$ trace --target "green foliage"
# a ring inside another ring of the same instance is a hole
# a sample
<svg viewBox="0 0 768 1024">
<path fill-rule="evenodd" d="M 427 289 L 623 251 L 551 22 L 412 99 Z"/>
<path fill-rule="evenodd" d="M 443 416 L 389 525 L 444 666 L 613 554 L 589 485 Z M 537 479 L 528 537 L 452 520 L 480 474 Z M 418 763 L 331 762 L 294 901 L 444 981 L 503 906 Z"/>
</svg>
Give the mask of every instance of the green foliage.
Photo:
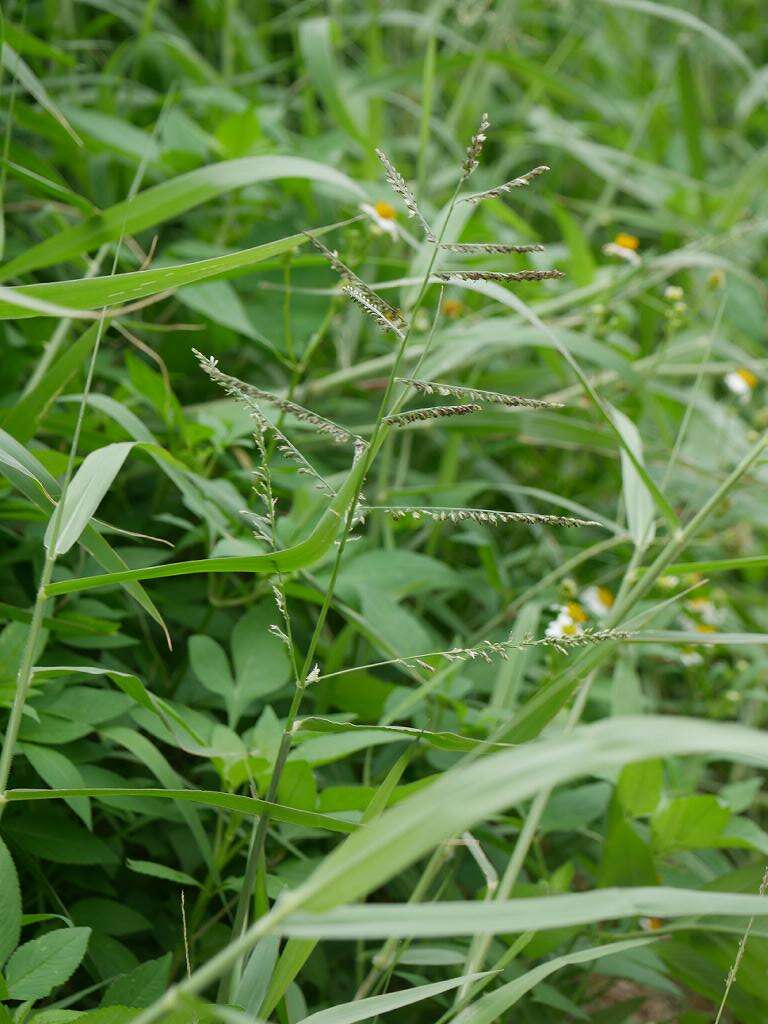
<svg viewBox="0 0 768 1024">
<path fill-rule="evenodd" d="M 0 413 L 0 1024 L 183 1024 L 208 1021 L 331 1024 L 378 1019 L 449 1024 L 669 1021 L 763 1024 L 768 1006 L 765 800 L 767 667 L 765 248 L 766 25 L 755 4 L 637 1 L 253 4 L 219 0 L 39 4 L 16 1 L 0 15 L 0 327 L 4 368 Z"/>
</svg>

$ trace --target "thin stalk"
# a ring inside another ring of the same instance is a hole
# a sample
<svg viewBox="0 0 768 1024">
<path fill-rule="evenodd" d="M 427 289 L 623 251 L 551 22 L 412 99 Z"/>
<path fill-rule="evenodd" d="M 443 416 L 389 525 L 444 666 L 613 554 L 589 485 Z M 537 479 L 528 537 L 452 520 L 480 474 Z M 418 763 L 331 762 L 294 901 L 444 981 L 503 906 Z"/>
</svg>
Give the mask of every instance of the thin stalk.
<svg viewBox="0 0 768 1024">
<path fill-rule="evenodd" d="M 56 550 L 68 488 L 71 481 L 86 409 L 105 323 L 105 309 L 103 309 L 90 359 L 59 498 L 52 515 L 50 541 L 46 552 L 29 629 L 27 633 L 17 676 L 13 703 L 0 754 L 0 818 L 5 808 L 4 795 L 8 785 L 19 732 L 33 676 L 34 664 L 42 634 L 43 619 L 47 601 L 45 590 L 51 581 L 56 560 Z M 149 159 L 145 157 L 138 167 L 129 191 L 125 216 L 126 220 L 131 201 L 137 192 Z M 115 249 L 111 275 L 115 274 L 125 232 L 125 218 Z M 170 101 L 172 89 L 157 121 L 156 130 Z"/>
</svg>

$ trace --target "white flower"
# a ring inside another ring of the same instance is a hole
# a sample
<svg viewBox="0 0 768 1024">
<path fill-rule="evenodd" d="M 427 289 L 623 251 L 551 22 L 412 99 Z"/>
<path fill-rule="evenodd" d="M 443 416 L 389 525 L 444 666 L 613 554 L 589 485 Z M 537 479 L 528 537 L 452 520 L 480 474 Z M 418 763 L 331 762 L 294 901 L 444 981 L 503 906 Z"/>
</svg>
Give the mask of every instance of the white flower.
<svg viewBox="0 0 768 1024">
<path fill-rule="evenodd" d="M 590 613 L 599 618 L 603 618 L 607 615 L 614 603 L 614 597 L 610 590 L 604 587 L 593 585 L 585 590 L 581 595 L 581 600 Z"/>
<path fill-rule="evenodd" d="M 571 601 L 564 605 L 554 607 L 558 614 L 546 628 L 545 636 L 555 639 L 577 635 L 583 631 L 581 625 L 587 617 L 579 602 Z"/>
<path fill-rule="evenodd" d="M 747 369 L 739 369 L 726 374 L 725 379 L 725 383 L 728 388 L 733 394 L 737 395 L 741 403 L 745 404 L 749 401 L 758 382 L 757 378 L 754 373 Z"/>
<path fill-rule="evenodd" d="M 361 203 L 359 209 L 369 217 L 373 223 L 374 229 L 377 233 L 384 233 L 390 236 L 395 242 L 398 238 L 398 227 L 395 218 L 395 210 L 388 202 L 378 201 L 373 205 L 366 203 Z"/>
<path fill-rule="evenodd" d="M 688 667 L 694 667 L 702 664 L 703 660 L 702 655 L 695 651 L 682 651 L 679 657 L 682 664 Z"/>
<path fill-rule="evenodd" d="M 602 252 L 606 255 L 614 256 L 623 260 L 633 266 L 639 266 L 641 263 L 641 259 L 637 252 L 633 249 L 620 245 L 615 242 L 606 243 L 602 248 Z"/>
<path fill-rule="evenodd" d="M 721 619 L 721 613 L 709 599 L 702 597 L 698 597 L 692 599 L 687 602 L 688 609 L 699 617 L 703 623 L 712 626 L 717 625 Z"/>
</svg>

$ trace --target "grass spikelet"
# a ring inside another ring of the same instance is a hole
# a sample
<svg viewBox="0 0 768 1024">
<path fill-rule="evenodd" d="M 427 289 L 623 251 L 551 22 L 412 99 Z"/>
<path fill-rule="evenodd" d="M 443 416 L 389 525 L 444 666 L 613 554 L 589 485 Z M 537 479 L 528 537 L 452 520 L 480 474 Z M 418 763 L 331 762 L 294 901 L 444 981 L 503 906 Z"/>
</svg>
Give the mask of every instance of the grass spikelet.
<svg viewBox="0 0 768 1024">
<path fill-rule="evenodd" d="M 545 409 L 553 409 L 564 408 L 563 404 L 539 399 L 535 399 L 517 396 L 486 390 L 464 386 L 448 384 L 411 378 L 398 378 L 398 382 L 409 386 L 419 393 L 425 395 L 438 395 L 442 397 L 448 397 L 453 396 L 475 402 L 481 402 L 500 405 L 510 408 Z"/>
<path fill-rule="evenodd" d="M 599 526 L 595 521 L 566 516 L 456 507 L 416 506 L 371 506 L 369 510 L 380 510 L 386 512 L 395 520 L 401 520 L 409 517 L 416 520 L 423 518 L 437 521 L 458 523 L 472 521 L 485 525 L 494 526 L 516 523 L 524 523 L 530 525 L 541 524 L 566 527 Z"/>
<path fill-rule="evenodd" d="M 438 406 L 427 408 L 421 408 L 386 417 L 383 422 L 389 426 L 400 427 L 415 423 L 441 418 L 463 416 L 482 411 L 482 407 L 478 404 L 472 404 Z"/>
<path fill-rule="evenodd" d="M 223 387 L 225 391 L 244 404 L 255 421 L 257 433 L 257 445 L 263 452 L 263 436 L 271 432 L 279 453 L 289 460 L 297 464 L 299 473 L 314 479 L 318 487 L 330 496 L 335 496 L 335 491 L 323 478 L 300 451 L 275 424 L 271 423 L 264 415 L 254 395 L 248 393 L 247 384 L 218 370 L 218 364 L 216 358 L 203 356 L 199 351 L 193 350 L 202 368 L 209 376 Z M 337 426 L 321 417 L 316 417 L 328 428 Z M 354 435 L 349 434 L 345 440 L 355 440 Z M 257 484 L 259 479 L 259 470 L 256 475 Z M 309 415 L 315 416 L 307 410 L 303 410 Z M 337 429 L 345 433 L 341 427 Z"/>
<path fill-rule="evenodd" d="M 477 130 L 473 136 L 467 149 L 465 159 L 462 165 L 462 180 L 466 180 L 474 171 L 478 166 L 483 147 L 487 137 L 487 132 L 490 126 L 490 122 L 487 113 L 483 113 Z"/>
<path fill-rule="evenodd" d="M 457 269 L 440 272 L 435 275 L 437 279 L 447 282 L 454 280 L 471 281 L 513 282 L 532 281 L 540 281 L 550 279 L 558 279 L 564 277 L 563 272 L 557 269 L 525 270 L 514 272 L 474 271 Z"/>
<path fill-rule="evenodd" d="M 550 167 L 546 165 L 539 165 L 528 172 L 507 182 L 482 192 L 467 196 L 459 200 L 461 202 L 467 202 L 475 204 L 488 199 L 498 198 L 500 196 L 516 189 L 528 186 L 534 179 L 549 171 Z"/>
<path fill-rule="evenodd" d="M 247 383 L 220 370 L 215 359 L 205 356 L 197 350 L 193 349 L 194 354 L 203 370 L 231 396 L 244 402 L 250 407 L 252 400 L 267 402 L 298 420 L 314 428 L 319 433 L 331 438 L 337 444 L 355 443 L 360 440 L 357 436 L 336 423 L 290 400 L 286 399 Z"/>
<path fill-rule="evenodd" d="M 343 285 L 343 292 L 369 316 L 380 329 L 385 332 L 391 331 L 402 341 L 404 333 L 400 325 L 392 320 L 379 308 L 371 300 L 371 293 L 369 289 L 361 289 L 356 283 L 348 282 Z"/>
<path fill-rule="evenodd" d="M 430 226 L 419 209 L 415 196 L 403 177 L 398 171 L 382 149 L 378 148 L 374 151 L 384 167 L 387 181 L 394 193 L 400 197 L 406 207 L 409 219 L 415 217 L 419 222 L 427 237 L 432 241 L 433 235 Z"/>
<path fill-rule="evenodd" d="M 440 243 L 439 248 L 449 252 L 468 255 L 481 254 L 506 254 L 517 253 L 524 254 L 544 251 L 544 246 L 540 244 L 475 243 Z"/>
<path fill-rule="evenodd" d="M 368 285 L 343 263 L 336 253 L 332 251 L 317 238 L 305 230 L 304 234 L 312 241 L 315 246 L 326 258 L 331 266 L 341 278 L 344 291 L 360 305 L 364 298 L 363 308 L 370 313 L 372 308 L 375 312 L 374 318 L 381 327 L 381 320 L 386 321 L 389 329 L 395 329 L 399 333 L 405 329 L 405 321 L 401 312 L 372 290 Z"/>
</svg>

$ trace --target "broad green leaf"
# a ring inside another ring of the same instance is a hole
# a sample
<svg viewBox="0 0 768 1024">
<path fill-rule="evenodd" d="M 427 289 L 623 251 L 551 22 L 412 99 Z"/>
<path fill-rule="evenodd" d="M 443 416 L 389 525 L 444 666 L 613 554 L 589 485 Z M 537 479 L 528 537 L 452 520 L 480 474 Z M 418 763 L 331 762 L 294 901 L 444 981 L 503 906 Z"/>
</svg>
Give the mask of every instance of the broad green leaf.
<svg viewBox="0 0 768 1024">
<path fill-rule="evenodd" d="M 317 524 L 305 539 L 290 547 L 275 552 L 256 555 L 225 557 L 215 557 L 110 573 L 55 583 L 45 589 L 48 596 L 85 590 L 105 585 L 209 572 L 247 572 L 270 573 L 277 571 L 287 572 L 306 567 L 319 560 L 331 549 L 340 527 L 340 521 L 355 493 L 364 461 L 358 460 Z"/>
<path fill-rule="evenodd" d="M 342 1004 L 320 1011 L 302 1019 L 298 1024 L 352 1024 L 432 998 L 445 992 L 451 991 L 463 985 L 488 976 L 487 973 L 475 973 L 439 982 L 418 986 L 387 994 L 361 999 L 350 1003 Z"/>
<path fill-rule="evenodd" d="M 292 911 L 319 913 L 356 900 L 379 887 L 449 836 L 457 835 L 501 810 L 581 774 L 599 774 L 638 760 L 692 753 L 768 764 L 768 739 L 759 730 L 683 717 L 644 716 L 608 719 L 574 730 L 570 735 L 528 743 L 446 772 L 430 786 L 397 804 L 339 845 L 301 886 L 294 890 L 273 915 L 273 923 L 263 918 L 242 939 L 243 951 Z M 261 1013 L 269 1012 L 278 1002 L 312 946 L 305 941 L 294 944 L 291 962 L 282 960 Z M 495 901 L 487 904 L 472 903 L 471 935 L 481 930 L 477 922 L 481 908 L 499 906 Z M 311 925 L 309 930 L 290 932 L 300 939 L 322 937 Z M 616 899 L 613 917 L 624 916 Z M 426 904 L 419 915 L 408 914 L 418 921 L 426 916 Z M 768 906 L 768 900 L 748 906 Z M 538 930 L 542 918 L 532 923 Z"/>
<path fill-rule="evenodd" d="M 306 234 L 294 235 L 233 253 L 176 266 L 156 268 L 106 276 L 17 286 L 0 290 L 0 319 L 17 319 L 45 315 L 74 318 L 79 315 L 94 316 L 100 310 L 120 307 L 137 299 L 173 291 L 183 286 L 241 271 L 277 256 L 293 251 L 308 242 Z M 337 224 L 313 229 L 313 234 L 320 235 L 334 229 Z"/>
<path fill-rule="evenodd" d="M 95 450 L 88 454 L 73 477 L 67 489 L 62 508 L 58 515 L 58 530 L 54 541 L 54 528 L 57 524 L 57 515 L 53 512 L 45 537 L 45 547 L 58 555 L 66 553 L 77 541 L 115 479 L 129 453 L 134 446 L 134 442 L 118 442 Z"/>
<path fill-rule="evenodd" d="M 114 797 L 140 797 L 150 799 L 170 799 L 183 803 L 190 803 L 235 812 L 249 816 L 259 816 L 268 810 L 270 819 L 322 830 L 349 834 L 357 830 L 358 825 L 338 817 L 285 806 L 249 796 L 213 791 L 185 789 L 119 788 L 88 788 L 79 789 L 41 790 L 22 789 L 9 790 L 6 795 L 8 802 L 18 802 L 77 797 L 91 797 L 95 799 Z"/>
<path fill-rule="evenodd" d="M 621 805 L 628 814 L 635 816 L 647 815 L 654 812 L 661 796 L 663 781 L 663 766 L 660 760 L 654 760 L 637 762 L 623 767 L 617 783 L 617 797 Z"/>
<path fill-rule="evenodd" d="M 161 997 L 167 988 L 171 966 L 171 954 L 167 953 L 162 957 L 142 963 L 138 967 L 112 982 L 107 988 L 101 1001 L 103 1007 L 135 1007 L 142 1008 L 149 1005 L 156 999 Z"/>
<path fill-rule="evenodd" d="M 57 987 L 68 980 L 80 964 L 85 954 L 91 932 L 89 928 L 76 927 L 55 930 L 21 945 L 8 961 L 5 970 L 6 981 L 11 998 L 18 1000 L 36 1000 L 46 997 Z"/>
<path fill-rule="evenodd" d="M 272 602 L 262 602 L 239 619 L 232 632 L 232 653 L 235 671 L 235 690 L 232 703 L 234 713 L 233 717 L 236 722 L 252 701 L 263 698 L 281 688 L 289 680 L 291 668 L 284 644 L 269 631 L 269 626 L 278 621 L 278 613 Z"/>
<path fill-rule="evenodd" d="M 5 843 L 0 836 L 0 969 L 8 957 L 16 947 L 20 935 L 22 914 L 21 897 L 17 873 L 13 861 Z"/>
<path fill-rule="evenodd" d="M 173 725 L 180 727 L 196 744 L 203 744 L 204 740 L 172 706 L 147 689 L 138 677 L 133 674 L 100 666 L 36 666 L 33 671 L 34 677 L 41 680 L 75 675 L 98 676 L 104 675 L 113 681 L 121 690 L 138 704 L 156 716 L 173 731 Z"/>
<path fill-rule="evenodd" d="M 318 913 L 294 912 L 275 927 L 278 932 L 303 940 L 312 939 L 352 940 L 359 939 L 458 937 L 479 934 L 509 934 L 558 929 L 602 921 L 636 919 L 644 917 L 685 918 L 747 917 L 768 915 L 768 897 L 752 894 L 706 891 L 668 887 L 622 887 L 539 897 L 523 897 L 507 901 L 452 901 L 419 903 L 417 915 L 413 903 L 391 904 L 373 903 L 344 906 Z"/>
<path fill-rule="evenodd" d="M 34 769 L 51 789 L 66 788 L 84 788 L 82 776 L 71 760 L 59 751 L 53 748 L 25 742 L 20 748 Z M 88 798 L 76 798 L 66 801 L 73 810 L 77 814 L 88 828 L 92 829 L 92 820 L 90 804 Z"/>
<path fill-rule="evenodd" d="M 131 235 L 174 218 L 199 205 L 235 189 L 269 181 L 294 178 L 311 180 L 331 188 L 343 197 L 358 201 L 365 195 L 354 181 L 339 171 L 322 163 L 290 156 L 258 156 L 223 162 L 196 169 L 150 188 L 105 210 L 74 227 L 65 230 L 28 249 L 2 268 L 2 279 L 18 276 L 29 271 L 72 259 L 122 235 Z"/>
<path fill-rule="evenodd" d="M 468 1006 L 455 1017 L 456 1024 L 490 1024 L 503 1019 L 507 1011 L 527 993 L 549 976 L 564 967 L 578 964 L 587 963 L 645 945 L 655 940 L 651 939 L 638 939 L 628 941 L 618 942 L 582 950 L 552 959 L 526 972 L 517 978 L 480 997 L 477 1001 Z"/>
<path fill-rule="evenodd" d="M 231 695 L 235 685 L 226 653 L 219 643 L 211 637 L 204 635 L 195 635 L 189 638 L 189 657 L 191 666 L 200 683 L 211 692 L 220 696 L 226 701 Z"/>
<path fill-rule="evenodd" d="M 30 452 L 5 430 L 0 429 L 0 472 L 39 509 L 49 516 L 51 512 L 53 500 L 59 495 L 59 484 Z M 125 563 L 93 525 L 88 525 L 83 535 L 83 545 L 103 568 L 109 571 L 125 571 Z M 127 591 L 161 627 L 165 632 L 165 626 L 161 615 L 142 587 L 134 581 L 127 581 L 124 585 Z"/>
<path fill-rule="evenodd" d="M 692 849 L 709 847 L 719 845 L 719 841 L 731 817 L 731 810 L 723 805 L 713 795 L 693 795 L 672 800 L 655 814 L 652 820 L 654 842 L 658 849 L 663 852 L 675 849 Z"/>
</svg>

